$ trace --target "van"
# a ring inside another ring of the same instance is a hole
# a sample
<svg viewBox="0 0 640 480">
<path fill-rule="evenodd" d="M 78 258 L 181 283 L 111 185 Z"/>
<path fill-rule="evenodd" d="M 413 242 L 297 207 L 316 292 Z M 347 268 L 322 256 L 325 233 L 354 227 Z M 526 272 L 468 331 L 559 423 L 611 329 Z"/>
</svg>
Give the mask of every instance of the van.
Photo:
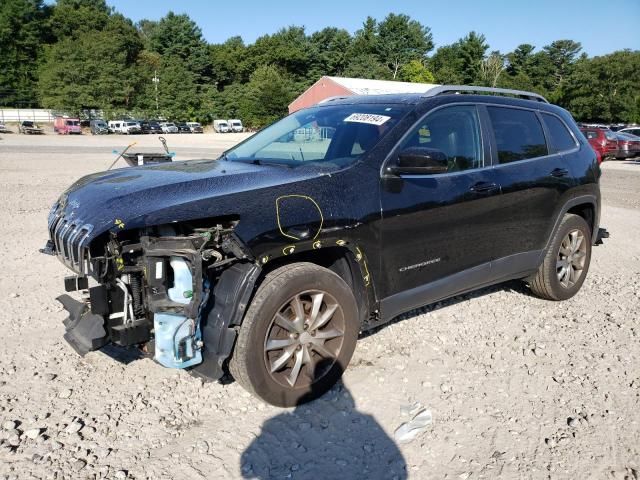
<svg viewBox="0 0 640 480">
<path fill-rule="evenodd" d="M 230 131 L 238 133 L 243 132 L 244 128 L 242 122 L 238 119 L 229 119 L 228 122 L 230 130 Z"/>
<path fill-rule="evenodd" d="M 64 116 L 59 116 L 54 118 L 54 132 L 61 134 L 82 134 L 81 129 L 80 122 L 79 118 L 71 118 Z"/>
<path fill-rule="evenodd" d="M 228 123 L 227 120 L 214 120 L 213 125 L 214 131 L 218 133 L 228 133 L 231 131 Z"/>
<path fill-rule="evenodd" d="M 130 134 L 137 134 L 141 132 L 141 129 L 138 123 L 134 121 L 120 120 L 115 121 L 109 121 L 108 126 L 109 130 L 113 133 Z"/>
</svg>

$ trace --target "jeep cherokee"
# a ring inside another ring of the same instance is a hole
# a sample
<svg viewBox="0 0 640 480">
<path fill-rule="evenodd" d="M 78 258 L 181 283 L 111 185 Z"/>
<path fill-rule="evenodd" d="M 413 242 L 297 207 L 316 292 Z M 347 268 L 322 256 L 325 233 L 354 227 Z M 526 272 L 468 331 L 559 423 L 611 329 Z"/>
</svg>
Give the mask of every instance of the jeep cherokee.
<svg viewBox="0 0 640 480">
<path fill-rule="evenodd" d="M 439 86 L 424 94 L 337 97 L 287 116 L 225 152 L 218 160 L 176 162 L 96 173 L 80 179 L 61 195 L 49 214 L 50 239 L 43 251 L 55 255 L 76 274 L 65 279 L 67 291 L 84 290 L 81 302 L 67 295 L 58 297 L 68 311 L 65 338 L 81 355 L 109 344 L 136 346 L 165 367 L 185 369 L 208 379 L 220 379 L 228 370 L 243 387 L 273 405 L 290 406 L 318 397 L 337 381 L 352 356 L 359 332 L 376 327 L 406 311 L 485 286 L 522 278 L 536 295 L 549 300 L 567 300 L 581 288 L 589 268 L 591 249 L 607 231 L 599 228 L 600 170 L 596 156 L 569 113 L 533 93 L 479 87 Z"/>
</svg>

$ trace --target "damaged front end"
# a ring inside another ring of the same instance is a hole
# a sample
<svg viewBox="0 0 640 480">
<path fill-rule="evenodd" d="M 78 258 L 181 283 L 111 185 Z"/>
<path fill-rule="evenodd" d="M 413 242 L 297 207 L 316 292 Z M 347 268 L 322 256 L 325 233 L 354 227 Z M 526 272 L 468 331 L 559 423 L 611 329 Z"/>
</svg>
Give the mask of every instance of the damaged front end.
<svg viewBox="0 0 640 480">
<path fill-rule="evenodd" d="M 79 275 L 65 280 L 67 291 L 82 290 L 82 300 L 76 300 L 66 294 L 58 298 L 70 315 L 65 321 L 65 339 L 81 356 L 110 344 L 126 347 L 138 347 L 166 368 L 192 368 L 203 376 L 217 380 L 223 375 L 223 366 L 233 347 L 236 331 L 260 270 L 233 231 L 237 219 L 219 221 L 211 226 L 204 224 L 163 226 L 130 231 L 115 229 L 93 240 L 90 246 L 83 243 L 83 234 L 74 235 L 78 241 L 68 238 L 66 231 L 76 227 L 50 226 L 51 238 L 43 252 L 54 254 Z M 98 282 L 95 286 L 88 286 L 88 275 Z"/>
</svg>

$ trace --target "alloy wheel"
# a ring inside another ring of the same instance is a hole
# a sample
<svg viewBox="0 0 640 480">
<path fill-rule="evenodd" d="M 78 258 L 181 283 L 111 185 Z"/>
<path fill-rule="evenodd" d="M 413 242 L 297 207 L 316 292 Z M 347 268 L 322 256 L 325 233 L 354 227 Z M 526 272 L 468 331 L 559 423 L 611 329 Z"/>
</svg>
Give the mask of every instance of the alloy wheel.
<svg viewBox="0 0 640 480">
<path fill-rule="evenodd" d="M 561 286 L 565 288 L 570 288 L 574 286 L 582 276 L 584 270 L 587 252 L 587 246 L 584 234 L 579 229 L 573 229 L 564 238 L 559 248 L 556 265 L 557 278 Z"/>
<path fill-rule="evenodd" d="M 343 344 L 345 328 L 345 320 L 342 308 L 331 294 L 318 290 L 312 290 L 297 294 L 285 302 L 275 314 L 267 330 L 264 345 L 264 355 L 265 365 L 272 379 L 288 388 L 307 387 L 321 378 L 331 369 L 340 353 Z"/>
</svg>

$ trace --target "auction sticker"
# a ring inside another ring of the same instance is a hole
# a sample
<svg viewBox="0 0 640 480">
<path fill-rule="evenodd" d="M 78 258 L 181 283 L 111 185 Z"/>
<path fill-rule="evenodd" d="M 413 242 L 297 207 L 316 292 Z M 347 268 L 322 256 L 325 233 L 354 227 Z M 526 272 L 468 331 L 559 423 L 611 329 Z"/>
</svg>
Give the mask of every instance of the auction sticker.
<svg viewBox="0 0 640 480">
<path fill-rule="evenodd" d="M 353 122 L 362 123 L 380 126 L 387 122 L 391 117 L 383 115 L 373 114 L 357 113 L 353 113 L 343 120 L 346 122 Z"/>
</svg>

